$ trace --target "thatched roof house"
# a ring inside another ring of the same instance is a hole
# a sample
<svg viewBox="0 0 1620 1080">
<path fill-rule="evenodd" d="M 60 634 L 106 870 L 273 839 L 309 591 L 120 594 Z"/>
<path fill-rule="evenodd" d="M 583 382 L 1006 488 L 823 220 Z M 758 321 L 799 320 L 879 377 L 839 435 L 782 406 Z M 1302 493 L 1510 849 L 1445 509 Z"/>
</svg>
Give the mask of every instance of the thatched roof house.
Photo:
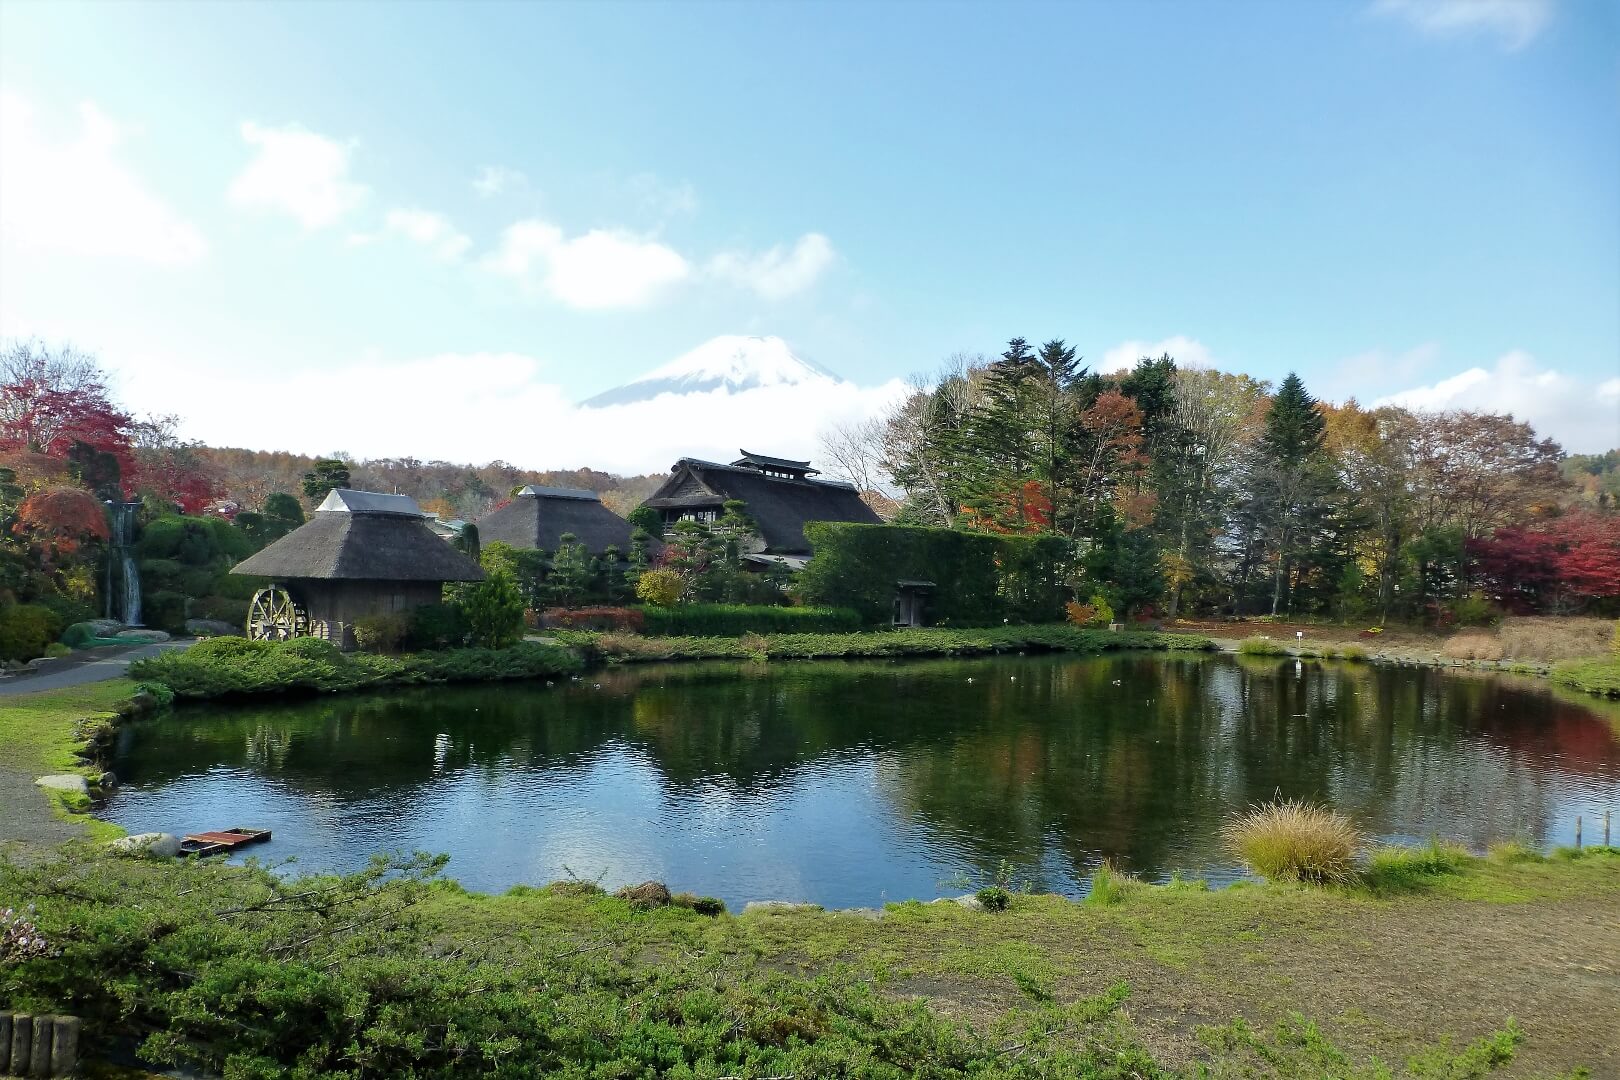
<svg viewBox="0 0 1620 1080">
<path fill-rule="evenodd" d="M 335 488 L 304 524 L 237 565 L 231 573 L 271 578 L 274 585 L 255 599 L 249 622 L 250 637 L 320 636 L 346 648 L 353 645 L 353 623 L 364 616 L 407 611 L 421 604 L 439 602 L 444 582 L 478 581 L 485 576 L 479 566 L 435 533 L 413 499 L 403 496 Z"/>
<path fill-rule="evenodd" d="M 810 555 L 810 546 L 803 533 L 804 524 L 813 520 L 877 524 L 880 519 L 850 483 L 813 479 L 820 474 L 807 462 L 739 451 L 742 456 L 729 466 L 685 457 L 674 464 L 670 477 L 644 504 L 660 511 L 667 529 L 680 520 L 713 520 L 719 517 L 727 500 L 742 500 L 748 515 L 758 524 L 765 548 L 758 555 L 797 566 Z"/>
<path fill-rule="evenodd" d="M 480 543 L 503 542 L 517 548 L 557 552 L 563 534 L 573 534 L 592 555 L 599 555 L 611 545 L 622 555 L 630 550 L 631 524 L 604 506 L 596 492 L 590 490 L 529 485 L 520 489 L 509 503 L 476 520 Z"/>
</svg>

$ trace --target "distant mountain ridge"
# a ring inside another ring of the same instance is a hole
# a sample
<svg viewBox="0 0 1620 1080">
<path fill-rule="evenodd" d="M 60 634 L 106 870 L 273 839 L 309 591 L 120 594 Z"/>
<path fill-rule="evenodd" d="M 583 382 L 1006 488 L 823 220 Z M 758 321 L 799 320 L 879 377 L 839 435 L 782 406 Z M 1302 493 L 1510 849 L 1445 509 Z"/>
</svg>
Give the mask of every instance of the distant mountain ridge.
<svg viewBox="0 0 1620 1080">
<path fill-rule="evenodd" d="M 801 385 L 818 382 L 838 384 L 844 380 L 825 368 L 797 356 L 782 338 L 773 336 L 721 335 L 632 381 L 603 392 L 581 402 L 584 408 L 602 408 L 651 400 L 663 394 L 698 394 L 722 390 L 729 394 L 765 387 Z"/>
</svg>

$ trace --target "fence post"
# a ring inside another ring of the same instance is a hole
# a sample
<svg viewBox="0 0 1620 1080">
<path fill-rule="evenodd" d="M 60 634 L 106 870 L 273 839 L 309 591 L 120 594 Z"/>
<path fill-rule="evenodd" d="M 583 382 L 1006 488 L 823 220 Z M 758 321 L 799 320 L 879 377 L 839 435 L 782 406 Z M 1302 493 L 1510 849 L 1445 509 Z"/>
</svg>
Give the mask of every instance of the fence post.
<svg viewBox="0 0 1620 1080">
<path fill-rule="evenodd" d="M 11 1052 L 13 1018 L 9 1012 L 0 1012 L 0 1075 L 9 1072 Z"/>
<path fill-rule="evenodd" d="M 25 1075 L 30 1063 L 32 1040 L 32 1016 L 28 1014 L 13 1014 L 12 1034 L 8 1067 L 12 1075 Z"/>
<path fill-rule="evenodd" d="M 38 1015 L 33 1018 L 32 1027 L 32 1043 L 29 1075 L 35 1077 L 45 1077 L 50 1075 L 52 1056 L 52 1047 L 54 1032 L 54 1017 L 49 1015 Z"/>
<path fill-rule="evenodd" d="M 1575 848 L 1578 852 L 1582 847 L 1582 818 L 1579 814 L 1576 821 L 1575 836 Z"/>
<path fill-rule="evenodd" d="M 54 1037 L 50 1061 L 50 1076 L 68 1076 L 74 1071 L 78 1063 L 78 1052 L 82 1022 L 81 1018 L 70 1016 L 59 1016 L 54 1018 Z"/>
</svg>

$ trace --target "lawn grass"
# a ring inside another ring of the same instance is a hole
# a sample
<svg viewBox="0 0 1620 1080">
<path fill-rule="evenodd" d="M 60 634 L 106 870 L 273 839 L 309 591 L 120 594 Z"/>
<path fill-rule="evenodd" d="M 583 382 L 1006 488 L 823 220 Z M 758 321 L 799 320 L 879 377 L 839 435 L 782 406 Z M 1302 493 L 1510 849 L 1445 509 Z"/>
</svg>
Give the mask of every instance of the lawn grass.
<svg viewBox="0 0 1620 1080">
<path fill-rule="evenodd" d="M 69 688 L 0 697 L 0 767 L 42 773 L 84 771 L 76 753 L 84 745 L 84 723 L 115 719 L 117 707 L 135 693 L 134 682 L 121 678 Z"/>
<path fill-rule="evenodd" d="M 42 775 L 72 773 L 94 780 L 99 772 L 78 756 L 94 729 L 117 722 L 117 708 L 133 696 L 137 687 L 129 679 L 119 678 L 80 686 L 0 698 L 0 768 L 28 780 Z M 83 796 L 56 790 L 36 789 L 42 802 L 54 816 L 80 826 L 88 839 L 103 840 L 125 835 L 122 828 L 89 816 L 91 802 Z M 28 807 L 18 807 L 16 813 L 29 813 Z"/>
<path fill-rule="evenodd" d="M 1551 676 L 1555 683 L 1598 696 L 1620 698 L 1620 658 L 1595 658 L 1586 660 L 1567 661 L 1555 665 Z"/>
</svg>

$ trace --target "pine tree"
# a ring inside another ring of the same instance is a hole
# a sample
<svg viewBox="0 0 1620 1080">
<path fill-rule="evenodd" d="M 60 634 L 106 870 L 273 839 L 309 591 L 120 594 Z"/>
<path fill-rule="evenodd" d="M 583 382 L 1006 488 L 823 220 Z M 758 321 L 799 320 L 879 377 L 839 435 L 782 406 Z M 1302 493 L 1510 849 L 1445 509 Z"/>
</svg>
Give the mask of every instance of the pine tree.
<svg viewBox="0 0 1620 1080">
<path fill-rule="evenodd" d="M 1279 388 L 1267 416 L 1263 442 L 1271 458 L 1280 464 L 1298 466 L 1322 450 L 1325 436 L 1325 420 L 1315 399 L 1309 395 L 1297 374 L 1290 372 Z"/>
<path fill-rule="evenodd" d="M 1031 399 L 1040 365 L 1025 339 L 1013 338 L 1004 353 L 987 369 L 983 401 L 969 418 L 962 440 L 962 463 L 966 471 L 964 507 L 975 512 L 980 519 L 1020 531 L 1027 525 L 1028 515 L 1022 486 L 1036 458 L 1031 443 L 1033 412 Z M 1009 515 L 1004 496 L 1014 494 Z"/>
</svg>

